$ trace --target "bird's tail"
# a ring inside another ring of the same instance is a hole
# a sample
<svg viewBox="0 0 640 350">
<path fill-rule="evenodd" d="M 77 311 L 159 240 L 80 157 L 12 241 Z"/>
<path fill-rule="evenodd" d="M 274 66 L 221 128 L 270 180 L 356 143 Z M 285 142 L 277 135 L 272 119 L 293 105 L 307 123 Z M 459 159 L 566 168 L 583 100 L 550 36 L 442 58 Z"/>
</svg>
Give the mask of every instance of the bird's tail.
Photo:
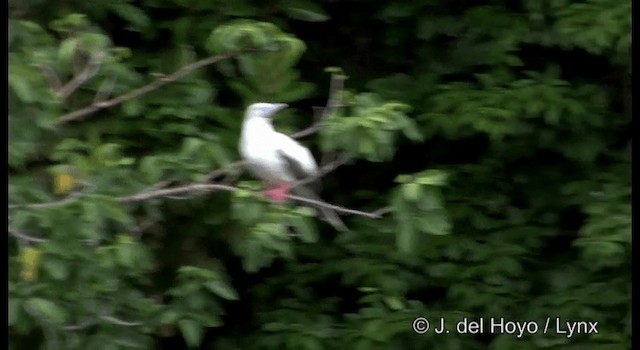
<svg viewBox="0 0 640 350">
<path fill-rule="evenodd" d="M 314 208 L 322 219 L 334 227 L 338 231 L 344 232 L 349 230 L 347 226 L 343 222 L 335 211 L 331 209 L 318 205 L 314 205 L 310 203 L 304 202 L 303 204 L 310 207 Z M 305 187 L 301 186 L 293 189 L 292 191 L 297 194 L 303 197 L 316 201 L 322 202 L 322 200 L 319 196 L 309 189 Z"/>
</svg>

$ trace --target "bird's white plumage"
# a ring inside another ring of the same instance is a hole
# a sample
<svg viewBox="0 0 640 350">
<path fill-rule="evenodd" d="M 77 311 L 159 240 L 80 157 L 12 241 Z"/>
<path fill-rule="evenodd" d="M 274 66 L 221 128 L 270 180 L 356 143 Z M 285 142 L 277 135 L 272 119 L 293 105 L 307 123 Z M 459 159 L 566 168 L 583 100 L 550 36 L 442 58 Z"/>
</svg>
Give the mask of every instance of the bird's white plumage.
<svg viewBox="0 0 640 350">
<path fill-rule="evenodd" d="M 318 166 L 310 151 L 290 137 L 275 130 L 271 122 L 273 115 L 288 105 L 284 104 L 255 103 L 248 107 L 245 116 L 240 137 L 239 148 L 242 157 L 248 164 L 249 170 L 257 177 L 261 179 L 267 184 L 276 188 L 286 184 L 292 184 L 302 178 L 318 175 Z M 349 231 L 335 212 L 330 209 L 319 206 L 315 209 L 323 218 L 339 231 Z M 312 200 L 321 200 L 316 194 L 302 185 L 292 190 Z"/>
<path fill-rule="evenodd" d="M 284 183 L 291 183 L 299 180 L 292 171 L 289 163 L 286 158 L 296 163 L 306 176 L 312 176 L 318 173 L 318 166 L 310 151 L 290 137 L 275 130 L 271 122 L 271 117 L 278 111 L 287 106 L 282 104 L 257 103 L 248 107 L 242 127 L 239 149 L 242 157 L 248 162 L 249 168 L 253 174 L 269 184 L 275 186 Z"/>
</svg>

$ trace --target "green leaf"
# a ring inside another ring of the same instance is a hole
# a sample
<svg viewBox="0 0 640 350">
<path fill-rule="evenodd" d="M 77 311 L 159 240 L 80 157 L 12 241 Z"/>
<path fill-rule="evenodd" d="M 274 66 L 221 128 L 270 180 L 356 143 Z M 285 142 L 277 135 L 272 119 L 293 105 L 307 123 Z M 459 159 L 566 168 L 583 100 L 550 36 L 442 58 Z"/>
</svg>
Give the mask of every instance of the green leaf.
<svg viewBox="0 0 640 350">
<path fill-rule="evenodd" d="M 132 99 L 122 104 L 122 110 L 126 117 L 127 116 L 137 116 L 141 114 L 143 110 L 144 106 L 140 100 L 138 99 Z"/>
<path fill-rule="evenodd" d="M 118 244 L 117 254 L 118 262 L 125 267 L 131 268 L 132 267 L 136 267 L 136 248 L 134 244 L 130 243 Z"/>
<path fill-rule="evenodd" d="M 45 299 L 39 298 L 31 298 L 26 301 L 26 307 L 28 307 L 38 314 L 45 317 L 49 321 L 59 324 L 65 324 L 67 317 L 65 310 L 60 307 L 53 302 Z"/>
<path fill-rule="evenodd" d="M 177 311 L 170 309 L 165 311 L 161 314 L 159 321 L 162 324 L 172 324 L 176 322 L 180 317 L 180 315 Z"/>
<path fill-rule="evenodd" d="M 108 37 L 102 34 L 94 33 L 82 33 L 78 38 L 79 46 L 83 48 L 86 51 L 92 52 L 96 51 L 101 52 L 107 49 L 110 43 L 110 41 Z"/>
<path fill-rule="evenodd" d="M 159 181 L 163 174 L 163 170 L 157 157 L 153 156 L 149 156 L 142 159 L 140 163 L 140 170 L 143 174 L 145 176 L 145 180 L 150 183 L 154 183 Z"/>
<path fill-rule="evenodd" d="M 447 173 L 441 170 L 428 170 L 417 177 L 416 182 L 423 185 L 442 186 L 447 183 Z"/>
<path fill-rule="evenodd" d="M 17 321 L 20 315 L 21 307 L 21 301 L 18 299 L 10 297 L 8 301 L 8 324 L 9 326 L 13 326 Z"/>
<path fill-rule="evenodd" d="M 412 123 L 407 123 L 407 125 L 403 128 L 403 132 L 406 137 L 415 142 L 419 142 L 424 140 L 424 136 L 420 131 L 420 130 L 415 124 L 411 122 Z"/>
<path fill-rule="evenodd" d="M 69 268 L 65 262 L 57 258 L 49 258 L 44 260 L 44 268 L 54 279 L 59 280 L 64 280 L 68 277 L 69 273 Z"/>
<path fill-rule="evenodd" d="M 238 300 L 239 297 L 234 289 L 226 283 L 221 281 L 210 281 L 205 283 L 205 287 L 215 294 L 227 300 Z"/>
<path fill-rule="evenodd" d="M 109 202 L 104 204 L 103 206 L 106 216 L 114 220 L 119 223 L 126 225 L 129 225 L 133 223 L 133 219 L 126 210 L 122 204 L 113 202 Z"/>
<path fill-rule="evenodd" d="M 145 12 L 138 8 L 134 6 L 127 3 L 121 2 L 115 2 L 117 3 L 112 3 L 112 7 L 117 14 L 130 23 L 134 25 L 139 28 L 145 28 L 149 26 L 151 22 L 149 16 Z"/>
<path fill-rule="evenodd" d="M 71 64 L 75 55 L 75 52 L 78 45 L 78 39 L 74 37 L 70 38 L 64 40 L 61 44 L 58 50 L 58 56 L 60 60 L 66 64 Z"/>
<path fill-rule="evenodd" d="M 282 7 L 289 17 L 300 20 L 304 21 L 313 22 L 321 22 L 326 21 L 330 19 L 329 15 L 318 5 L 312 1 L 304 0 L 287 0 L 279 6 L 283 6 Z"/>
<path fill-rule="evenodd" d="M 411 201 L 417 201 L 421 194 L 422 190 L 420 184 L 416 183 L 407 183 L 409 184 L 404 184 L 402 187 L 403 193 L 405 197 L 406 198 Z"/>
<path fill-rule="evenodd" d="M 187 344 L 190 348 L 194 348 L 199 346 L 201 342 L 203 334 L 203 329 L 201 325 L 192 320 L 178 320 L 178 326 Z"/>
<path fill-rule="evenodd" d="M 27 103 L 34 102 L 36 98 L 33 92 L 34 87 L 29 84 L 29 80 L 25 78 L 22 72 L 16 72 L 9 67 L 9 73 L 8 82 L 10 87 L 20 100 Z"/>
<path fill-rule="evenodd" d="M 449 234 L 451 229 L 451 225 L 445 213 L 441 211 L 429 211 L 431 212 L 422 213 L 420 219 L 420 227 L 422 231 L 430 234 L 437 235 L 445 235 Z"/>
<path fill-rule="evenodd" d="M 398 220 L 398 231 L 396 235 L 396 244 L 400 252 L 407 254 L 414 252 L 416 240 L 415 230 L 412 224 L 406 220 Z"/>
<path fill-rule="evenodd" d="M 313 243 L 317 242 L 318 238 L 318 234 L 317 229 L 311 218 L 304 216 L 294 216 L 291 220 L 296 232 L 304 242 L 309 243 Z"/>
<path fill-rule="evenodd" d="M 392 297 L 388 296 L 384 298 L 384 300 L 388 307 L 393 310 L 402 310 L 404 307 L 402 300 L 396 297 Z"/>
</svg>

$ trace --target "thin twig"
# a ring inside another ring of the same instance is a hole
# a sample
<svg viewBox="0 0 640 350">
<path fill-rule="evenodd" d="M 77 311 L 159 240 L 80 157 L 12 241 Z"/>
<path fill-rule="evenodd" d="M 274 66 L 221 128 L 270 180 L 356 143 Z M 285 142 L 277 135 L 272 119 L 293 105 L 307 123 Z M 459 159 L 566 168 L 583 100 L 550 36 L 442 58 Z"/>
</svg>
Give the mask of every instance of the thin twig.
<svg viewBox="0 0 640 350">
<path fill-rule="evenodd" d="M 9 234 L 15 237 L 23 240 L 28 242 L 41 243 L 49 241 L 47 240 L 49 239 L 40 238 L 31 236 L 19 231 L 9 228 L 8 231 Z"/>
<path fill-rule="evenodd" d="M 74 76 L 73 78 L 57 91 L 57 96 L 63 100 L 70 96 L 76 89 L 96 75 L 99 70 L 103 58 L 103 54 L 97 54 L 91 56 L 88 60 L 83 70 L 79 74 Z"/>
<path fill-rule="evenodd" d="M 111 323 L 116 325 L 132 327 L 141 325 L 144 323 L 139 322 L 135 322 L 125 321 L 112 316 L 107 316 L 106 315 L 99 317 L 103 320 Z"/>
<path fill-rule="evenodd" d="M 228 164 L 224 166 L 223 167 L 212 171 L 208 174 L 207 175 L 204 180 L 201 181 L 201 183 L 206 183 L 222 175 L 226 175 L 229 171 L 233 169 L 240 168 L 246 165 L 246 161 L 237 161 Z"/>
<path fill-rule="evenodd" d="M 220 191 L 235 192 L 241 190 L 238 187 L 220 184 L 205 184 L 195 183 L 189 185 L 147 192 L 142 192 L 131 196 L 121 197 L 117 199 L 119 202 L 128 203 L 138 202 L 161 197 L 167 197 L 185 193 L 191 193 Z M 299 196 L 290 195 L 289 198 L 302 202 L 334 210 L 334 211 L 342 213 L 363 216 L 373 218 L 378 218 L 382 215 L 376 212 L 371 213 L 347 208 Z"/>
<path fill-rule="evenodd" d="M 107 322 L 117 325 L 131 327 L 140 326 L 144 323 L 138 322 L 133 322 L 122 320 L 112 316 L 104 315 L 99 317 L 100 319 Z M 71 331 L 75 331 L 85 329 L 99 323 L 95 320 L 88 320 L 75 325 L 71 325 L 63 327 L 64 330 Z"/>
<path fill-rule="evenodd" d="M 292 138 L 301 138 L 315 133 L 320 130 L 321 127 L 324 120 L 338 108 L 340 107 L 340 99 L 346 78 L 347 77 L 343 75 L 333 74 L 330 83 L 329 97 L 325 107 L 317 120 L 310 126 L 291 135 Z"/>
<path fill-rule="evenodd" d="M 13 204 L 8 206 L 9 209 L 21 208 L 38 209 L 42 209 L 47 208 L 56 207 L 68 204 L 77 200 L 81 197 L 78 192 L 67 197 L 57 201 L 40 203 L 20 204 Z"/>
<path fill-rule="evenodd" d="M 120 197 L 116 199 L 120 203 L 132 203 L 162 197 L 178 197 L 183 200 L 185 195 L 192 195 L 198 192 L 204 193 L 222 190 L 223 191 L 234 192 L 240 190 L 237 187 L 226 184 L 209 184 L 201 182 L 180 186 L 168 188 L 162 188 L 171 182 L 169 181 L 162 181 L 133 195 Z M 306 178 L 294 184 L 294 187 L 303 185 L 313 181 L 318 178 L 325 175 L 348 161 L 347 157 L 342 157 L 337 159 L 333 162 L 324 166 L 316 175 Z M 37 203 L 17 205 L 12 205 L 8 208 L 24 207 L 25 208 L 39 209 L 60 206 L 79 199 L 81 192 L 79 192 L 74 195 L 59 201 L 43 203 Z M 342 212 L 349 213 L 364 213 L 364 212 L 338 207 L 343 209 Z M 236 162 L 231 164 L 237 167 L 241 162 Z M 325 203 L 330 208 L 334 208 L 332 204 Z M 300 200 L 304 203 L 305 199 Z"/>
<path fill-rule="evenodd" d="M 165 197 L 174 196 L 186 193 L 205 192 L 211 192 L 219 190 L 233 192 L 238 190 L 238 188 L 233 186 L 218 184 L 210 184 L 192 183 L 192 184 L 170 188 L 148 191 L 144 191 L 130 196 L 120 197 L 116 200 L 122 203 L 129 203 L 138 202 L 160 197 Z"/>
<path fill-rule="evenodd" d="M 93 320 L 88 320 L 75 325 L 71 325 L 63 327 L 63 329 L 69 331 L 73 331 L 82 330 L 92 326 L 96 324 L 98 322 Z"/>
<path fill-rule="evenodd" d="M 289 198 L 305 203 L 333 210 L 340 213 L 349 214 L 367 217 L 372 218 L 380 218 L 381 215 L 374 212 L 366 212 L 347 208 L 320 201 L 304 197 L 293 195 L 289 195 Z"/>
<path fill-rule="evenodd" d="M 173 182 L 173 180 L 164 180 L 152 185 L 145 190 L 147 191 L 151 191 L 163 188 L 167 186 Z"/>
<path fill-rule="evenodd" d="M 388 206 L 387 207 L 383 207 L 371 213 L 374 214 L 381 217 L 393 211 L 392 207 Z"/>
<path fill-rule="evenodd" d="M 342 155 L 331 162 L 321 167 L 317 174 L 298 181 L 293 184 L 292 187 L 293 188 L 307 184 L 314 181 L 319 178 L 324 176 L 337 168 L 342 165 L 349 161 L 349 157 Z"/>
<path fill-rule="evenodd" d="M 139 88 L 135 89 L 116 97 L 105 101 L 95 102 L 90 105 L 63 115 L 56 121 L 55 125 L 59 127 L 68 123 L 78 120 L 99 110 L 115 106 L 132 99 L 139 97 L 157 89 L 169 83 L 177 80 L 198 69 L 236 56 L 237 54 L 228 53 L 209 57 L 198 61 L 180 68 L 171 74 L 167 75 L 155 80 L 150 83 Z"/>
<path fill-rule="evenodd" d="M 53 91 L 57 91 L 62 88 L 62 83 L 61 81 L 55 72 L 50 66 L 46 65 L 39 65 L 38 67 L 41 69 L 50 86 L 53 90 Z"/>
</svg>

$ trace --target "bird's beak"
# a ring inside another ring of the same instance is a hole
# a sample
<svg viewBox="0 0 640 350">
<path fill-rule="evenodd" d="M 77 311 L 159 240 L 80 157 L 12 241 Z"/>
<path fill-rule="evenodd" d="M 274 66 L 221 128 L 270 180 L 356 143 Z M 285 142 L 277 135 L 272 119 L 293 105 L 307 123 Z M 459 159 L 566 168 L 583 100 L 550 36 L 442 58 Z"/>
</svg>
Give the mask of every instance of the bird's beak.
<svg viewBox="0 0 640 350">
<path fill-rule="evenodd" d="M 271 109 L 268 114 L 269 117 L 272 118 L 274 117 L 276 113 L 288 107 L 288 104 L 282 103 L 276 103 L 274 104 L 273 104 Z"/>
<path fill-rule="evenodd" d="M 282 110 L 288 107 L 288 104 L 284 103 L 277 103 L 279 104 L 275 104 L 274 109 L 274 113 Z"/>
</svg>

